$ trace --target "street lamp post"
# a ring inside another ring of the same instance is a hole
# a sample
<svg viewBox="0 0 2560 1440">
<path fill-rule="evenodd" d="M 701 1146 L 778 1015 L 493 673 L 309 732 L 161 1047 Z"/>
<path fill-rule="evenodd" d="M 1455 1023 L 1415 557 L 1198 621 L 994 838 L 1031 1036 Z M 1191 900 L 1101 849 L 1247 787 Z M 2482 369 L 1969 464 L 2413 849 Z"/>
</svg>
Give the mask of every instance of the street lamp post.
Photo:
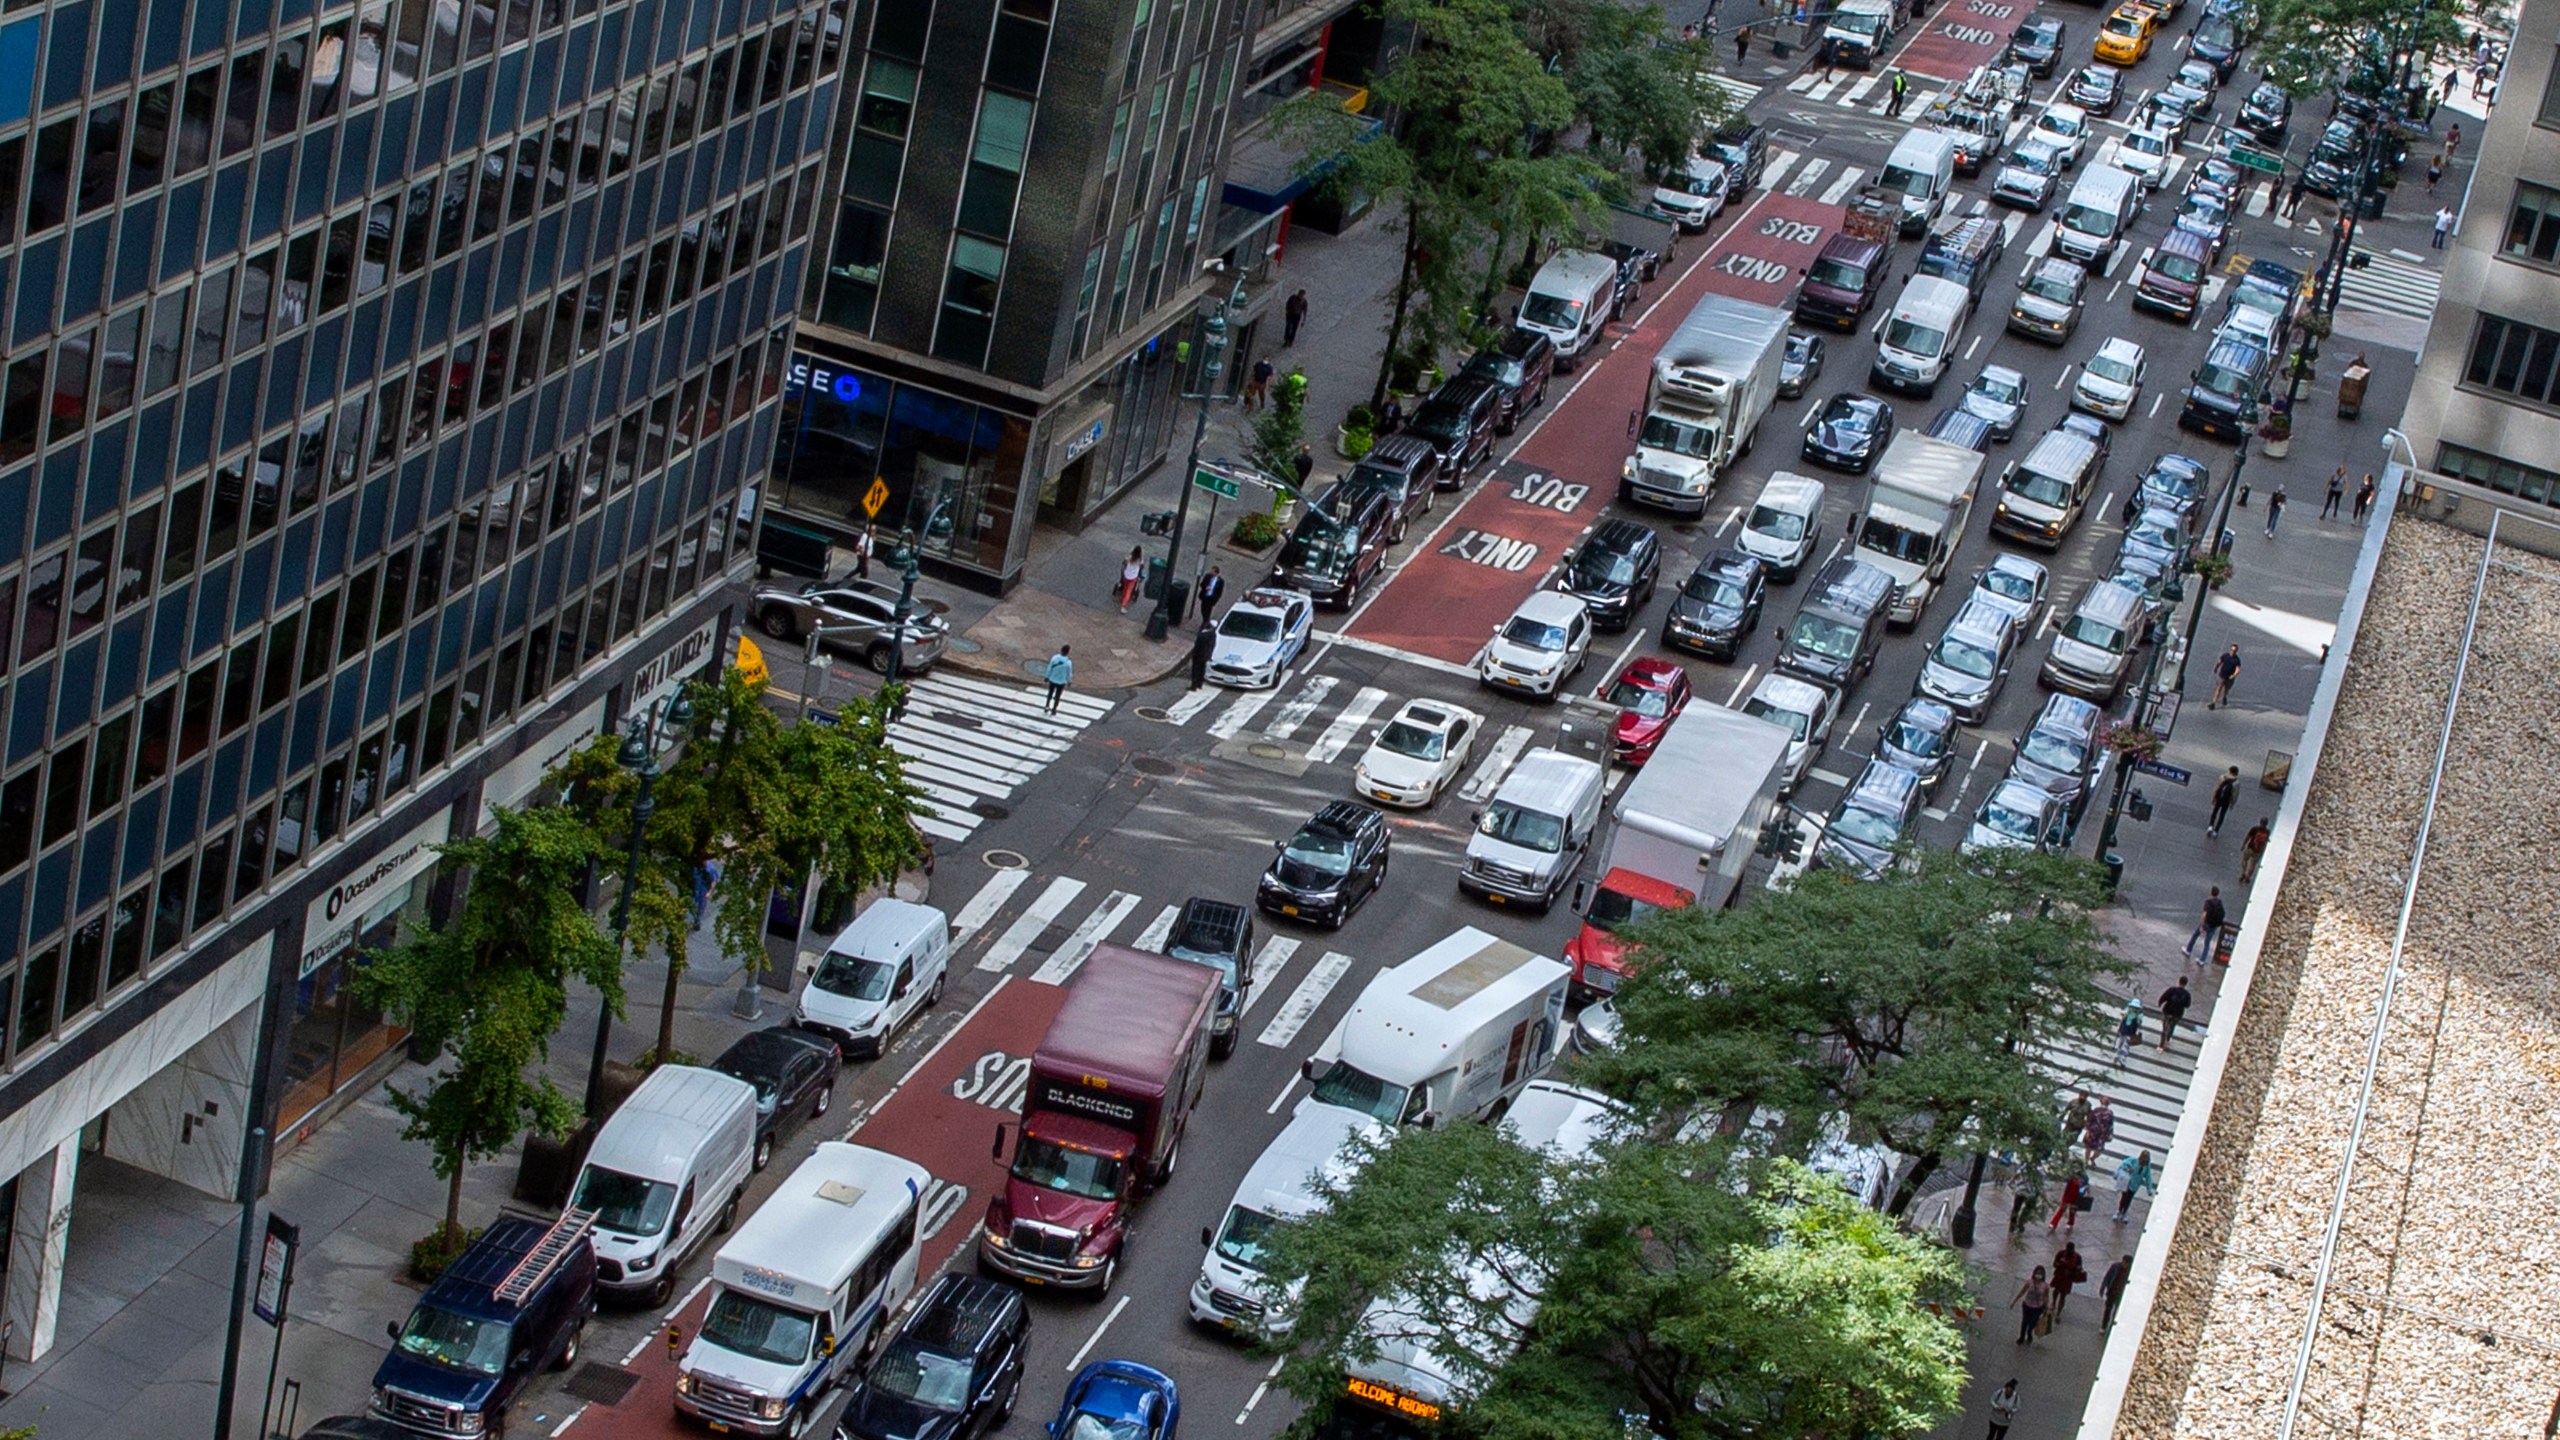
<svg viewBox="0 0 2560 1440">
<path fill-rule="evenodd" d="M 2244 430 L 2235 450 L 2233 469 L 2221 488 L 2209 517 L 2204 543 L 2215 553 L 2220 553 L 2235 492 L 2239 487 L 2248 457 L 2249 440 Z M 2195 603 L 2188 615 L 2172 689 L 2183 695 L 2186 689 L 2187 668 L 2192 656 L 2195 640 L 2211 589 L 2199 578 Z"/>
<path fill-rule="evenodd" d="M 2135 761 L 2131 755 L 2119 751 L 2108 809 L 2097 846 L 2097 856 L 2107 869 L 2110 891 L 2120 880 L 2123 861 L 2114 851 Z M 2157 682 L 2170 626 L 2161 618 L 2150 622 L 2146 639 L 2153 646 L 2129 723 L 2139 729 L 2149 729 L 2156 717 L 2159 693 Z M 2173 571 L 2162 594 L 2172 608 L 2184 600 L 2184 587 Z"/>
<path fill-rule="evenodd" d="M 1200 397 L 1187 462 L 1181 478 L 1175 515 L 1166 548 L 1164 581 L 1145 625 L 1146 638 L 1160 642 L 1167 638 L 1173 618 L 1171 611 L 1177 568 L 1211 405 L 1223 368 L 1228 339 L 1228 317 L 1245 303 L 1245 281 L 1240 274 L 1227 298 L 1202 320 L 1203 344 Z"/>
<path fill-rule="evenodd" d="M 620 890 L 614 907 L 612 926 L 618 955 L 626 944 L 631 898 L 644 854 L 646 825 L 655 812 L 654 785 L 659 773 L 655 758 L 658 727 L 661 718 L 669 729 L 680 730 L 689 727 L 693 719 L 692 707 L 680 690 L 661 706 L 655 704 L 631 719 L 616 758 L 619 765 L 637 776 L 638 785 L 629 814 L 630 840 Z M 592 1122 L 601 1118 L 603 1079 L 608 1057 L 613 1016 L 601 999 L 585 1097 L 585 1112 Z"/>
</svg>

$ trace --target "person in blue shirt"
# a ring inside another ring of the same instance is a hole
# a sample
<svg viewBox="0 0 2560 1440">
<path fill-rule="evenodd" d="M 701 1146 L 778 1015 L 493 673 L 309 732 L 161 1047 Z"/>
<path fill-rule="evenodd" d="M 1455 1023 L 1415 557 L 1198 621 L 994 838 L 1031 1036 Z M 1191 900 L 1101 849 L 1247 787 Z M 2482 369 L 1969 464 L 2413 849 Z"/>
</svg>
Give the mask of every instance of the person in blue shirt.
<svg viewBox="0 0 2560 1440">
<path fill-rule="evenodd" d="M 1057 713 L 1061 696 L 1073 678 L 1073 666 L 1069 653 L 1071 647 L 1063 642 L 1055 653 L 1049 658 L 1045 671 L 1047 690 L 1043 713 L 1050 714 Z"/>
</svg>

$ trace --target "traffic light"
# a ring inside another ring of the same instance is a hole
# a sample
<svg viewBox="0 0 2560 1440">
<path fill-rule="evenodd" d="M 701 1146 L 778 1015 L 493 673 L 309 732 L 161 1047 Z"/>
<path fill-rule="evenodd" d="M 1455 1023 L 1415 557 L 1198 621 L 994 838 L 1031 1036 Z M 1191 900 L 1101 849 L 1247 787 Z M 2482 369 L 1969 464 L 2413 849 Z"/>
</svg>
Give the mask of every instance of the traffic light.
<svg viewBox="0 0 2560 1440">
<path fill-rule="evenodd" d="M 1804 847 L 1804 835 L 1791 810 L 1782 807 L 1761 829 L 1755 847 L 1756 853 L 1792 864 L 1802 861 Z"/>
</svg>

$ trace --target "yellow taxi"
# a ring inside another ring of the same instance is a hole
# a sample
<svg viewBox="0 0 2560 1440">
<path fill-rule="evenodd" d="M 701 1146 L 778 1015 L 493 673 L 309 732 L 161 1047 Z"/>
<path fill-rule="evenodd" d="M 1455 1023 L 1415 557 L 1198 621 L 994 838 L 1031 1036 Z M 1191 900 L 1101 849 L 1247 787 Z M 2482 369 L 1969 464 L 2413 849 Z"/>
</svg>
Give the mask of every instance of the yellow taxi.
<svg viewBox="0 0 2560 1440">
<path fill-rule="evenodd" d="M 2100 25 L 2093 47 L 2093 57 L 2098 61 L 2125 66 L 2136 64 L 2146 55 L 2162 12 L 2137 0 L 2122 5 Z"/>
</svg>

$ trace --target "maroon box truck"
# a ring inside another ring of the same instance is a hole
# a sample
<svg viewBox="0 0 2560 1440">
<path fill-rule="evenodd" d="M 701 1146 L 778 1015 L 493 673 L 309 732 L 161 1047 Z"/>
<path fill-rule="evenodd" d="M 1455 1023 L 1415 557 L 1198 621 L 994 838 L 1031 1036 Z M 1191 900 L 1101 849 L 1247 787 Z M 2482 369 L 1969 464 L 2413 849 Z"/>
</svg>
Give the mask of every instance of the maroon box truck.
<svg viewBox="0 0 2560 1440">
<path fill-rule="evenodd" d="M 983 1269 L 1028 1283 L 1105 1292 L 1112 1286 L 1139 1198 L 1168 1180 L 1175 1168 L 1186 1122 L 1203 1091 L 1221 977 L 1212 967 L 1105 944 L 1088 957 L 1031 1061 L 1020 1129 L 1004 1189 L 990 1201 L 978 1244 Z M 1003 1161 L 1010 1125 L 998 1124 L 994 1155 Z"/>
</svg>

